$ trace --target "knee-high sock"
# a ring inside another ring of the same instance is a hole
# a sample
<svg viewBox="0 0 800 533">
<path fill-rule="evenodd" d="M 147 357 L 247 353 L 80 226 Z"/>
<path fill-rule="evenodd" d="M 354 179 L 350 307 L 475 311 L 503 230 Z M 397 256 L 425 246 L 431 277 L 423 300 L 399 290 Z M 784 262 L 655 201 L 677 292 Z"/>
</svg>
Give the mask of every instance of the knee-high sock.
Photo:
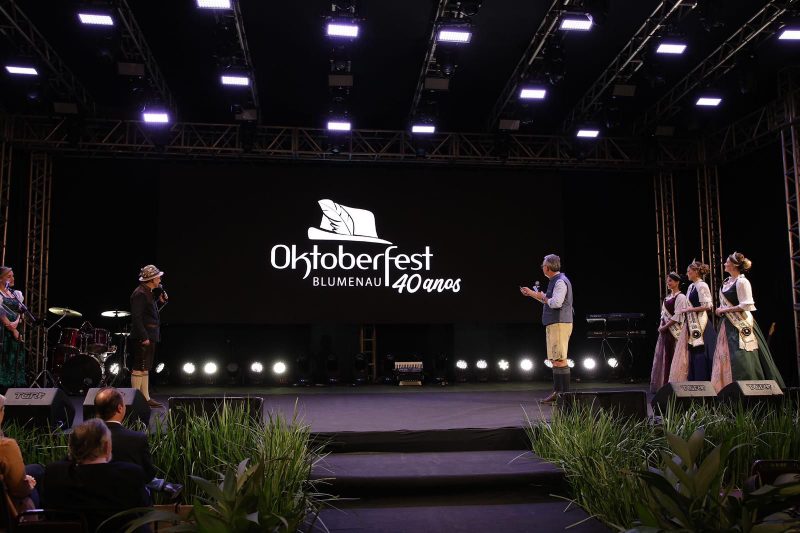
<svg viewBox="0 0 800 533">
<path fill-rule="evenodd" d="M 554 367 L 553 370 L 554 390 L 561 393 L 569 391 L 570 371 L 568 367 Z"/>
<path fill-rule="evenodd" d="M 143 389 L 143 380 L 147 377 L 140 374 L 131 374 L 131 384 L 132 388 L 140 390 L 145 397 L 147 401 L 149 398 Z"/>
<path fill-rule="evenodd" d="M 141 386 L 140 390 L 141 390 L 143 395 L 148 402 L 150 400 L 149 391 L 149 374 L 145 374 L 141 376 Z"/>
</svg>

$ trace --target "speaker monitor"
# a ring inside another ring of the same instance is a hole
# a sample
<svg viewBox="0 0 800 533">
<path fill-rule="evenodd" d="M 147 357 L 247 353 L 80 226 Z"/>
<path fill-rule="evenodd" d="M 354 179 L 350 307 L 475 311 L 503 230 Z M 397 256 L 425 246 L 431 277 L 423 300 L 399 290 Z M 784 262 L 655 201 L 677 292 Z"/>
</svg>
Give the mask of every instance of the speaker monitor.
<svg viewBox="0 0 800 533">
<path fill-rule="evenodd" d="M 591 409 L 612 410 L 625 418 L 644 419 L 648 418 L 647 397 L 645 391 L 599 391 L 597 392 L 569 392 L 560 394 L 557 405 L 560 409 L 569 410 L 579 406 L 584 406 Z"/>
<path fill-rule="evenodd" d="M 35 426 L 66 429 L 71 427 L 74 420 L 75 409 L 66 393 L 60 389 L 54 388 L 11 388 L 6 392 L 5 409 L 5 421 L 14 422 L 20 425 L 31 425 Z"/>
<path fill-rule="evenodd" d="M 720 391 L 719 396 L 720 400 L 732 403 L 741 403 L 747 406 L 757 403 L 769 402 L 770 403 L 780 403 L 784 399 L 784 395 L 778 384 L 773 380 L 742 380 L 732 382 L 726 386 Z"/>
<path fill-rule="evenodd" d="M 248 414 L 255 420 L 261 420 L 262 414 L 263 398 L 247 396 L 245 397 L 223 396 L 191 396 L 189 397 L 170 397 L 168 401 L 169 408 L 177 420 L 181 420 L 186 412 L 190 412 L 209 416 L 213 418 L 223 404 L 238 409 L 245 409 Z"/>
<path fill-rule="evenodd" d="M 139 420 L 148 428 L 151 413 L 151 409 L 148 404 L 141 391 L 134 388 L 117 388 L 123 397 L 123 401 L 126 407 L 126 420 Z M 83 404 L 83 419 L 86 420 L 96 417 L 96 412 L 94 402 L 97 394 L 102 388 L 89 388 Z"/>
<path fill-rule="evenodd" d="M 665 413 L 670 400 L 674 397 L 675 405 L 679 407 L 685 407 L 694 402 L 703 402 L 716 401 L 717 395 L 715 389 L 710 381 L 687 381 L 683 382 L 671 382 L 666 384 L 660 389 L 656 393 L 652 401 L 652 405 L 655 411 Z"/>
</svg>

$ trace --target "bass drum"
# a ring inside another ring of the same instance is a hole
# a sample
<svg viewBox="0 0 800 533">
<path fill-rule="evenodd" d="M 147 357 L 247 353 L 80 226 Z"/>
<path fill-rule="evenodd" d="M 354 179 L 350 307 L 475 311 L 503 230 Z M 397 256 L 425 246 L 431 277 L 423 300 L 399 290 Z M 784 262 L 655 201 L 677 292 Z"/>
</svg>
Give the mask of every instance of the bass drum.
<svg viewBox="0 0 800 533">
<path fill-rule="evenodd" d="M 75 395 L 86 393 L 89 389 L 100 385 L 102 378 L 102 369 L 101 365 L 93 356 L 86 354 L 78 354 L 65 361 L 61 369 L 61 383 L 62 387 L 68 394 Z"/>
</svg>

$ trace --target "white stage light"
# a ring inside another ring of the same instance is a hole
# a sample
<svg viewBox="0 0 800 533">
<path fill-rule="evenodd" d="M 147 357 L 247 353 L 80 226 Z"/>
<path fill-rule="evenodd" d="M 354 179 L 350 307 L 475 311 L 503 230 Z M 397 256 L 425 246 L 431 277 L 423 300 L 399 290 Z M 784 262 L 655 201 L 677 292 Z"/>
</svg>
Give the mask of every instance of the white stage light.
<svg viewBox="0 0 800 533">
<path fill-rule="evenodd" d="M 683 54 L 688 45 L 680 43 L 660 43 L 655 53 L 662 54 L 671 54 L 678 55 Z"/>
<path fill-rule="evenodd" d="M 113 375 L 118 375 L 120 370 L 120 366 L 119 363 L 112 363 L 109 368 L 109 372 Z"/>
<path fill-rule="evenodd" d="M 163 362 L 159 362 L 156 366 L 155 371 L 158 375 L 159 374 L 163 371 L 165 367 L 165 363 Z"/>
<path fill-rule="evenodd" d="M 285 363 L 279 361 L 274 364 L 272 368 L 273 373 L 280 375 L 285 373 L 287 369 L 287 367 Z"/>
<path fill-rule="evenodd" d="M 616 358 L 612 357 L 607 360 L 607 364 L 612 368 L 617 368 L 619 364 L 618 360 Z"/>
<path fill-rule="evenodd" d="M 486 360 L 480 359 L 482 360 L 478 360 L 476 364 L 476 367 L 481 370 L 484 370 L 488 368 L 488 364 Z"/>
<path fill-rule="evenodd" d="M 553 368 L 553 364 L 551 360 L 547 359 L 544 362 L 545 366 L 552 369 Z"/>
<path fill-rule="evenodd" d="M 205 9 L 232 9 L 231 0 L 197 0 L 197 7 Z"/>
<path fill-rule="evenodd" d="M 575 364 L 574 360 L 570 359 L 567 360 L 568 364 L 569 369 L 570 368 L 574 368 Z"/>
<path fill-rule="evenodd" d="M 81 23 L 88 25 L 92 25 L 113 26 L 114 22 L 111 16 L 107 15 L 99 14 L 83 13 L 79 13 L 78 16 Z"/>
<path fill-rule="evenodd" d="M 247 76 L 225 75 L 221 75 L 221 82 L 223 85 L 244 86 L 248 86 L 250 81 Z"/>
<path fill-rule="evenodd" d="M 7 71 L 11 74 L 24 75 L 37 76 L 38 72 L 35 68 L 31 67 L 17 66 L 10 65 L 6 65 L 5 67 Z"/>
<path fill-rule="evenodd" d="M 441 42 L 462 43 L 469 43 L 472 35 L 471 31 L 451 29 L 441 29 L 438 34 L 437 40 Z"/>
<path fill-rule="evenodd" d="M 412 126 L 412 133 L 426 133 L 430 134 L 435 133 L 435 126 L 433 125 L 416 124 Z"/>
<path fill-rule="evenodd" d="M 190 374 L 188 375 L 194 374 L 194 373 L 196 369 L 194 364 L 190 362 L 188 362 L 183 365 L 182 369 L 185 374 Z"/>
<path fill-rule="evenodd" d="M 250 371 L 254 373 L 259 373 L 263 372 L 263 367 L 262 363 L 258 362 L 253 362 L 250 366 Z"/>
<path fill-rule="evenodd" d="M 581 129 L 577 132 L 576 136 L 580 138 L 596 138 L 599 134 L 599 130 L 593 129 Z"/>
<path fill-rule="evenodd" d="M 523 88 L 520 92 L 519 97 L 522 99 L 532 99 L 543 100 L 546 95 L 546 89 L 538 88 Z"/>
<path fill-rule="evenodd" d="M 499 362 L 498 360 L 498 366 L 501 371 L 505 371 L 509 370 L 510 364 L 509 366 L 509 362 L 503 359 L 502 358 Z"/>
<path fill-rule="evenodd" d="M 530 358 L 525 358 L 520 361 L 520 369 L 526 372 L 530 372 L 533 368 L 533 362 Z"/>
<path fill-rule="evenodd" d="M 328 121 L 327 125 L 327 129 L 331 131 L 350 131 L 351 127 L 351 123 L 342 121 Z"/>
<path fill-rule="evenodd" d="M 461 370 L 466 370 L 468 367 L 468 363 L 464 360 L 458 360 L 456 363 L 456 367 Z"/>
<path fill-rule="evenodd" d="M 593 24 L 593 19 L 590 14 L 582 13 L 567 13 L 562 16 L 560 25 L 560 29 L 569 31 L 573 30 L 582 31 L 587 31 L 591 29 Z"/>
<path fill-rule="evenodd" d="M 800 40 L 800 29 L 796 28 L 784 28 L 779 36 L 779 40 Z"/>
<path fill-rule="evenodd" d="M 699 97 L 696 102 L 696 106 L 715 107 L 720 104 L 722 99 L 718 97 Z"/>
<path fill-rule="evenodd" d="M 162 124 L 169 123 L 169 115 L 165 112 L 143 112 L 142 117 L 143 121 L 147 123 Z"/>
<path fill-rule="evenodd" d="M 206 375 L 212 375 L 216 373 L 218 369 L 217 364 L 213 362 L 208 362 L 204 364 L 203 370 Z"/>
<path fill-rule="evenodd" d="M 592 370 L 596 368 L 597 364 L 594 358 L 590 357 L 586 357 L 588 358 L 584 358 L 583 363 L 582 361 L 583 367 L 587 370 Z"/>
<path fill-rule="evenodd" d="M 327 24 L 327 36 L 334 37 L 345 37 L 354 38 L 358 37 L 359 30 L 359 26 L 354 24 L 332 23 Z"/>
</svg>

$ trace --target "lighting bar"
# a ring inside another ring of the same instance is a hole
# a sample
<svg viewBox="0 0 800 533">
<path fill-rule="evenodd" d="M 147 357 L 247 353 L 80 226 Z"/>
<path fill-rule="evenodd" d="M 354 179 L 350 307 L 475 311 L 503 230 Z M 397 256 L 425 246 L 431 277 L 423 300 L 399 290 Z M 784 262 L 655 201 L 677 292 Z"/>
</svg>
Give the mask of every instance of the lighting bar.
<svg viewBox="0 0 800 533">
<path fill-rule="evenodd" d="M 327 129 L 331 131 L 351 131 L 351 123 L 342 121 L 328 121 L 327 125 Z"/>
<path fill-rule="evenodd" d="M 522 99 L 530 99 L 543 100 L 546 95 L 546 89 L 538 88 L 523 88 L 520 92 L 519 97 Z"/>
<path fill-rule="evenodd" d="M 438 34 L 437 40 L 441 42 L 464 43 L 470 43 L 472 32 L 464 30 L 448 29 L 441 29 Z"/>
<path fill-rule="evenodd" d="M 426 133 L 430 134 L 435 133 L 435 129 L 436 129 L 434 125 L 418 124 L 414 124 L 416 125 L 412 125 L 412 133 Z"/>
<path fill-rule="evenodd" d="M 231 0 L 197 0 L 197 7 L 205 9 L 231 9 L 232 7 Z"/>
<path fill-rule="evenodd" d="M 31 67 L 15 66 L 10 65 L 6 65 L 5 67 L 7 71 L 11 74 L 24 75 L 28 75 L 37 76 L 38 72 L 35 68 Z"/>
<path fill-rule="evenodd" d="M 591 14 L 578 14 L 573 13 L 569 14 L 565 14 L 562 18 L 559 28 L 562 30 L 570 31 L 574 30 L 579 31 L 586 31 L 590 30 L 593 24 L 593 20 Z"/>
<path fill-rule="evenodd" d="M 334 37 L 345 37 L 354 38 L 358 37 L 359 30 L 359 26 L 354 24 L 332 23 L 327 24 L 327 36 Z"/>
<path fill-rule="evenodd" d="M 662 54 L 671 54 L 678 55 L 683 54 L 688 45 L 677 43 L 660 43 L 655 53 Z"/>
<path fill-rule="evenodd" d="M 223 85 L 244 86 L 248 86 L 250 82 L 249 77 L 245 76 L 225 75 L 221 75 L 221 82 Z"/>
<path fill-rule="evenodd" d="M 800 40 L 800 28 L 784 28 L 778 38 L 781 40 Z"/>
<path fill-rule="evenodd" d="M 696 106 L 715 107 L 720 104 L 722 99 L 718 97 L 699 97 L 696 102 Z"/>
<path fill-rule="evenodd" d="M 142 117 L 143 121 L 147 123 L 169 123 L 169 117 L 168 113 L 164 112 L 143 112 Z"/>
<path fill-rule="evenodd" d="M 111 16 L 109 15 L 86 13 L 78 13 L 78 16 L 81 23 L 88 25 L 92 25 L 113 26 L 114 22 Z"/>
<path fill-rule="evenodd" d="M 581 129 L 577 132 L 576 136 L 580 138 L 596 138 L 599 134 L 599 130 L 593 129 Z"/>
</svg>

